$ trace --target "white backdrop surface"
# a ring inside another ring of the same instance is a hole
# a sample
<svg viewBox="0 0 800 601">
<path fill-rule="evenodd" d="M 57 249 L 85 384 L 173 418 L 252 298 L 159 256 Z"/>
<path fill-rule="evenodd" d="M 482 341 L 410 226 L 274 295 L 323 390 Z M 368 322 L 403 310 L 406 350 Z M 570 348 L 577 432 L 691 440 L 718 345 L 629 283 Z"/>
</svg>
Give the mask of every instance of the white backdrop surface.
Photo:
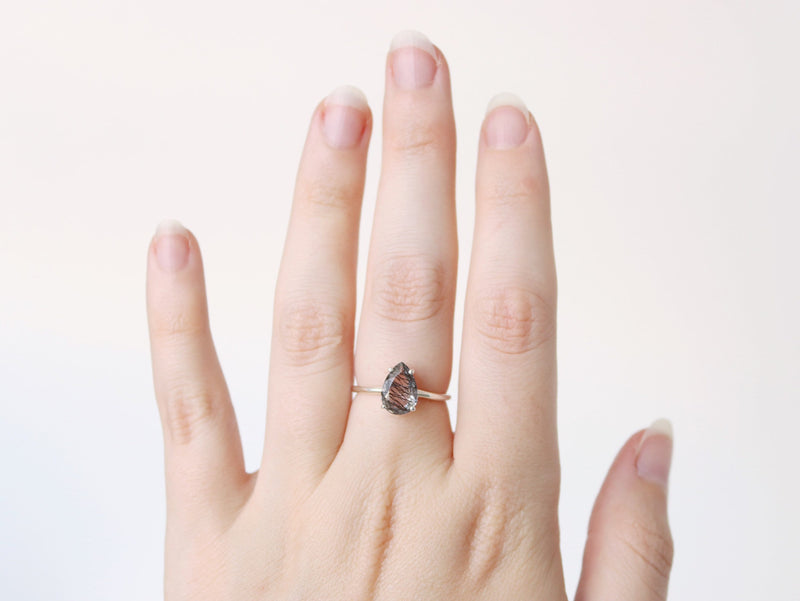
<svg viewBox="0 0 800 601">
<path fill-rule="evenodd" d="M 616 450 L 631 433 L 663 415 L 673 420 L 676 435 L 669 510 L 676 544 L 671 599 L 800 599 L 796 576 L 800 535 L 797 430 L 800 419 L 800 235 L 800 126 L 798 73 L 800 4 L 791 1 L 553 2 L 312 1 L 299 3 L 82 0 L 2 3 L 0 19 L 0 599 L 146 600 L 161 596 L 164 499 L 160 430 L 151 382 L 144 298 L 145 252 L 156 223 L 165 217 L 178 218 L 196 233 L 204 253 L 212 329 L 241 425 L 248 469 L 257 469 L 265 411 L 272 295 L 299 155 L 313 106 L 333 88 L 347 82 L 365 90 L 377 121 L 368 166 L 361 248 L 366 250 L 378 177 L 384 60 L 391 36 L 400 29 L 421 29 L 443 50 L 450 64 L 459 141 L 457 188 L 461 247 L 456 346 L 473 223 L 473 184 L 478 132 L 487 101 L 496 91 L 514 91 L 525 100 L 541 125 L 550 173 L 559 286 L 559 412 L 562 467 L 561 519 L 567 589 L 574 592 L 591 504 Z M 457 364 L 451 391 L 457 395 Z"/>
</svg>

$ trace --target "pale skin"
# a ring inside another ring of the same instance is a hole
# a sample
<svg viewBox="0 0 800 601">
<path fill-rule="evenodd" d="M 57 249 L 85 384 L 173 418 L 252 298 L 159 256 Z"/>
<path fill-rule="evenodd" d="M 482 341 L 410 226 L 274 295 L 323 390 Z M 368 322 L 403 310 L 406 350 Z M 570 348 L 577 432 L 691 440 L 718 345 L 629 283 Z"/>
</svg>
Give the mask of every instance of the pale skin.
<svg viewBox="0 0 800 601">
<path fill-rule="evenodd" d="M 402 360 L 414 369 L 420 389 L 446 393 L 451 380 L 457 256 L 455 178 L 456 137 L 448 65 L 440 49 L 419 34 L 399 33 L 387 57 L 381 168 L 360 322 L 355 330 L 357 241 L 372 115 L 356 89 L 340 88 L 314 109 L 297 175 L 288 231 L 275 292 L 265 442 L 260 470 L 246 473 L 235 414 L 210 333 L 201 254 L 195 235 L 173 221 L 160 226 L 148 249 L 147 302 L 155 392 L 164 430 L 167 500 L 164 597 L 168 600 L 566 600 L 559 540 L 558 508 L 560 471 L 556 426 L 556 280 L 551 229 L 549 188 L 540 130 L 520 100 L 504 94 L 491 104 L 480 130 L 475 190 L 476 214 L 463 319 L 457 425 L 452 432 L 446 403 L 421 399 L 415 412 L 396 416 L 382 409 L 379 395 L 351 392 L 351 385 L 380 386 L 388 369 Z M 669 425 L 662 420 L 626 441 L 609 471 L 593 510 L 576 601 L 653 601 L 665 599 L 673 552 L 667 517 L 667 487 L 672 441 Z"/>
</svg>

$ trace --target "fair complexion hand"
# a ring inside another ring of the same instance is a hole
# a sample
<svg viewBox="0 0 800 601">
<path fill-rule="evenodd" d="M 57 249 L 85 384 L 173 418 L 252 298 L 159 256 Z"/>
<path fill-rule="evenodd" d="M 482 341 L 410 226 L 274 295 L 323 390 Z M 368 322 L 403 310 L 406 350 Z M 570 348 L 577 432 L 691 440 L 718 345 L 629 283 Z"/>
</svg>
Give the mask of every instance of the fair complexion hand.
<svg viewBox="0 0 800 601">
<path fill-rule="evenodd" d="M 380 386 L 389 368 L 402 360 L 414 369 L 420 389 L 444 393 L 450 384 L 457 255 L 455 192 L 456 140 L 448 66 L 440 50 L 420 35 L 406 32 L 395 38 L 387 59 L 381 173 L 358 336 L 355 340 L 357 239 L 372 117 L 363 95 L 351 88 L 339 88 L 314 110 L 300 164 L 275 299 L 266 431 L 261 469 L 246 473 L 235 416 L 209 328 L 201 254 L 196 238 L 176 222 L 161 224 L 148 253 L 147 302 L 155 391 L 164 429 L 167 495 L 165 595 L 167 600 L 566 600 L 559 541 L 558 507 L 560 472 L 556 427 L 556 285 L 546 167 L 538 125 L 519 99 L 504 94 L 491 103 L 480 133 L 476 180 L 476 219 L 463 322 L 457 428 L 451 431 L 447 403 L 420 399 L 416 412 L 395 416 L 384 410 L 376 394 L 351 394 L 351 385 Z M 665 599 L 672 557 L 666 495 L 672 440 L 666 421 L 631 436 L 613 463 L 593 510 L 576 600 L 654 601 Z"/>
</svg>

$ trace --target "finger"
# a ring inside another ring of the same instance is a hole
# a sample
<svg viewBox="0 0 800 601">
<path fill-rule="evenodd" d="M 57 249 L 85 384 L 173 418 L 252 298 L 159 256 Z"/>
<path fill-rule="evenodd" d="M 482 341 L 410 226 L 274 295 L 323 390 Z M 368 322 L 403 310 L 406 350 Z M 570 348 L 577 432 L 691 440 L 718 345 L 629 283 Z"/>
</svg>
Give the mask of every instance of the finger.
<svg viewBox="0 0 800 601">
<path fill-rule="evenodd" d="M 465 306 L 459 388 L 459 408 L 454 447 L 455 463 L 486 476 L 510 479 L 520 483 L 545 478 L 555 485 L 558 475 L 555 398 L 556 387 L 555 332 L 556 282 L 551 231 L 548 181 L 542 144 L 537 125 L 519 97 L 501 93 L 490 102 L 481 132 L 476 182 L 476 219 Z M 547 502 L 557 499 L 558 486 L 537 487 L 549 491 Z"/>
<path fill-rule="evenodd" d="M 442 54 L 424 35 L 416 32 L 403 32 L 394 37 L 387 60 L 383 131 L 383 160 L 369 254 L 364 299 L 356 348 L 355 369 L 358 385 L 380 387 L 390 367 L 402 361 L 414 370 L 419 389 L 443 393 L 448 387 L 452 364 L 453 309 L 457 262 L 457 245 L 455 211 L 455 130 L 448 68 Z M 410 436 L 450 457 L 453 442 L 447 408 L 444 402 L 421 400 L 415 412 L 400 416 L 390 414 L 373 395 L 359 394 L 354 400 L 349 424 L 354 427 L 355 449 L 378 447 L 385 452 L 396 453 L 398 445 L 415 444 Z"/>
<path fill-rule="evenodd" d="M 266 462 L 276 462 L 302 478 L 310 472 L 319 475 L 329 466 L 342 441 L 351 399 L 358 229 L 365 176 L 366 159 L 371 129 L 371 114 L 363 93 L 356 88 L 344 86 L 335 90 L 317 106 L 311 121 L 297 176 L 291 216 L 275 294 L 265 457 Z"/>
<path fill-rule="evenodd" d="M 590 522 L 581 578 L 576 595 L 576 601 L 592 601 L 598 599 L 614 599 L 618 601 L 660 601 L 666 599 L 668 583 L 673 557 L 673 545 L 667 515 L 667 483 L 672 451 L 672 428 L 667 420 L 658 420 L 646 430 L 633 436 L 621 450 L 612 466 L 596 501 Z"/>
<path fill-rule="evenodd" d="M 164 433 L 168 511 L 181 515 L 190 504 L 203 512 L 222 506 L 233 507 L 241 504 L 241 494 L 247 481 L 237 424 L 226 383 L 219 363 L 210 332 L 201 253 L 195 237 L 178 222 L 166 221 L 161 223 L 150 245 L 148 257 L 146 295 L 154 386 Z"/>
</svg>

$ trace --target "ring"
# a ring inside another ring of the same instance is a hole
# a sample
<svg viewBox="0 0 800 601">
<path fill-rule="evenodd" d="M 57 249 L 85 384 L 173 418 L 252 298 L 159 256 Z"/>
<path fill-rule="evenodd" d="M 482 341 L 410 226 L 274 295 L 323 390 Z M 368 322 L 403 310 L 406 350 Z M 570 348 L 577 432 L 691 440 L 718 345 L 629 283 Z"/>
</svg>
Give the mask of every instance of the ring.
<svg viewBox="0 0 800 601">
<path fill-rule="evenodd" d="M 450 395 L 433 393 L 417 389 L 414 370 L 409 368 L 404 362 L 400 362 L 389 371 L 381 388 L 352 385 L 352 392 L 381 393 L 382 407 L 393 414 L 405 414 L 416 410 L 417 402 L 419 398 L 438 401 L 445 401 L 451 398 Z"/>
</svg>

